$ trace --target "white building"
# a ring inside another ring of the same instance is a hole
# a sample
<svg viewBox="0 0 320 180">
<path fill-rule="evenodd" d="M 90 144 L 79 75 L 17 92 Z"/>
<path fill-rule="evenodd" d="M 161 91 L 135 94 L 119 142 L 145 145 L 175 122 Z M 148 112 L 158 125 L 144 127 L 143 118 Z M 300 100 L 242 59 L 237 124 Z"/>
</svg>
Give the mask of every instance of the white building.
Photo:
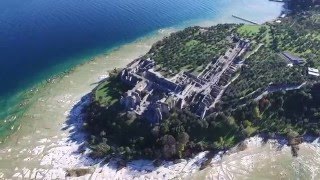
<svg viewBox="0 0 320 180">
<path fill-rule="evenodd" d="M 308 74 L 310 75 L 319 77 L 320 76 L 319 71 L 318 69 L 312 68 L 309 67 L 308 70 Z"/>
</svg>

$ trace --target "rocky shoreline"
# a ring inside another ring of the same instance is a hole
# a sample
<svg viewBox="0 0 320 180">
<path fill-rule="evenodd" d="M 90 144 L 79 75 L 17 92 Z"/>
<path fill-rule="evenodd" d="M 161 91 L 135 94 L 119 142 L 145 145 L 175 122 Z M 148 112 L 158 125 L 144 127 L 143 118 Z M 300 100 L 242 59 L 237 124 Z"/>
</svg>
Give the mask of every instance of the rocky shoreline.
<svg viewBox="0 0 320 180">
<path fill-rule="evenodd" d="M 59 125 L 58 128 L 63 127 L 62 130 L 55 131 L 55 134 L 46 133 L 51 128 L 50 124 L 45 124 L 39 129 L 34 128 L 34 132 L 30 133 L 31 135 L 27 137 L 17 137 L 16 144 L 24 141 L 30 144 L 21 148 L 9 147 L 0 151 L 0 160 L 4 160 L 2 164 L 11 163 L 15 169 L 8 165 L 0 167 L 0 179 L 9 177 L 15 179 L 91 179 L 171 179 L 175 178 L 179 179 L 183 178 L 190 179 L 228 179 L 236 177 L 236 171 L 231 172 L 232 168 L 237 170 L 242 168 L 251 169 L 244 173 L 245 175 L 257 168 L 255 162 L 271 159 L 276 160 L 279 156 L 284 155 L 290 158 L 289 166 L 294 166 L 302 162 L 309 163 L 304 156 L 296 158 L 292 157 L 286 138 L 280 137 L 266 141 L 262 136 L 255 136 L 245 140 L 242 144 L 244 147 L 234 147 L 225 152 L 213 153 L 208 161 L 208 152 L 201 152 L 191 159 L 185 160 L 183 159 L 175 161 L 163 161 L 160 166 L 155 167 L 153 161 L 147 160 L 137 160 L 126 163 L 126 166 L 119 168 L 119 159 L 115 158 L 110 159 L 94 159 L 90 157 L 90 151 L 84 142 L 86 134 L 81 131 L 84 121 L 84 109 L 90 101 L 90 94 L 84 95 L 79 102 L 79 97 L 88 92 L 95 83 L 97 76 L 85 82 L 79 77 L 79 83 L 73 87 L 80 90 L 79 84 L 90 84 L 90 88 L 86 87 L 79 93 L 75 93 L 71 90 L 63 91 L 62 86 L 51 91 L 51 87 L 47 92 L 52 96 L 47 104 L 45 97 L 40 99 L 37 108 L 43 108 L 44 111 L 37 111 L 37 113 L 31 113 L 32 119 L 37 118 L 40 120 L 48 119 L 58 121 Z M 306 154 L 310 152 L 305 149 L 311 149 L 313 153 L 316 152 L 312 158 L 320 161 L 320 143 L 319 138 L 314 137 L 304 136 L 305 141 L 299 145 Z M 69 88 L 70 84 L 75 84 L 76 78 L 67 78 L 65 80 L 70 82 L 64 84 Z M 92 68 L 83 70 L 83 72 L 94 72 L 96 61 L 91 61 Z M 308 167 L 306 168 L 312 172 L 312 178 L 320 168 Z M 56 89 L 69 94 L 54 94 L 53 93 Z M 41 136 L 37 137 L 35 141 L 28 137 L 40 135 L 44 134 L 45 138 Z M 193 178 L 193 173 L 198 177 L 199 174 L 205 174 L 200 178 Z M 104 75 L 98 78 L 99 82 L 108 76 Z M 203 162 L 208 162 L 207 167 L 202 169 Z M 64 115 L 62 119 L 56 117 L 59 113 Z M 18 164 L 16 159 L 23 160 L 22 165 Z M 55 108 L 57 106 L 66 107 L 63 110 Z M 46 112 L 53 112 L 45 116 L 40 116 Z M 267 153 L 260 151 L 262 149 L 268 149 Z M 66 123 L 64 117 L 68 117 Z M 2 154 L 6 154 L 8 156 L 1 156 Z M 117 57 L 116 59 L 125 59 Z M 315 162 L 313 166 L 318 165 Z M 271 164 L 277 168 L 277 165 Z M 47 118 L 50 116 L 55 118 Z"/>
<path fill-rule="evenodd" d="M 47 148 L 51 149 L 42 157 L 40 165 L 46 167 L 52 167 L 49 169 L 22 169 L 20 173 L 14 174 L 13 178 L 28 178 L 35 179 L 39 178 L 50 179 L 63 179 L 69 176 L 71 178 L 85 178 L 124 179 L 135 179 L 133 178 L 144 179 L 150 178 L 155 179 L 162 179 L 185 178 L 200 170 L 201 166 L 207 159 L 208 152 L 202 152 L 192 158 L 187 160 L 183 159 L 174 162 L 172 161 L 163 161 L 160 166 L 155 167 L 152 160 L 142 160 L 144 159 L 127 162 L 125 167 L 119 168 L 118 163 L 119 159 L 113 157 L 111 160 L 101 159 L 93 159 L 89 157 L 90 151 L 84 144 L 78 142 L 84 142 L 85 134 L 79 130 L 82 126 L 84 122 L 84 114 L 83 109 L 90 103 L 90 93 L 82 98 L 79 102 L 75 104 L 70 112 L 69 119 L 64 125 L 64 131 L 68 131 L 70 137 L 53 142 Z M 287 146 L 288 141 L 284 138 L 271 139 L 267 141 L 261 136 L 256 136 L 246 139 L 243 143 L 245 146 L 244 150 L 256 148 L 260 148 L 264 146 L 269 146 L 276 149 L 290 148 Z M 214 154 L 212 159 L 206 169 L 216 166 L 221 163 L 223 156 L 233 156 L 239 153 L 239 147 L 234 147 L 227 151 Z M 308 144 L 320 149 L 320 143 L 319 138 L 309 137 L 305 137 L 306 142 L 302 143 L 302 145 Z M 43 151 L 44 146 L 38 146 L 32 150 L 34 153 L 39 154 Z M 46 143 L 52 141 L 48 139 L 42 139 L 41 142 Z"/>
</svg>

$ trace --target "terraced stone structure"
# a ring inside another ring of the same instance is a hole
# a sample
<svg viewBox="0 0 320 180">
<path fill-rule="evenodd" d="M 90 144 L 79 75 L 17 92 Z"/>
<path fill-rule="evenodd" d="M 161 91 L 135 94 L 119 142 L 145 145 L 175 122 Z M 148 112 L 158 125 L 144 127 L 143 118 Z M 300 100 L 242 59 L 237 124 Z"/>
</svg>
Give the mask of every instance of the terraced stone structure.
<svg viewBox="0 0 320 180">
<path fill-rule="evenodd" d="M 250 41 L 232 37 L 235 46 L 229 48 L 226 53 L 217 60 L 214 60 L 206 66 L 206 68 L 197 76 L 183 71 L 170 78 L 165 77 L 155 70 L 156 62 L 150 59 L 145 59 L 141 58 L 137 59 L 128 65 L 121 73 L 121 80 L 127 84 L 134 87 L 121 97 L 120 103 L 129 111 L 134 111 L 138 116 L 143 116 L 152 123 L 158 123 L 166 116 L 173 107 L 184 108 L 188 107 L 195 114 L 202 118 L 214 111 L 215 105 L 220 99 L 227 85 L 235 71 L 242 65 L 242 58 L 250 46 Z"/>
</svg>

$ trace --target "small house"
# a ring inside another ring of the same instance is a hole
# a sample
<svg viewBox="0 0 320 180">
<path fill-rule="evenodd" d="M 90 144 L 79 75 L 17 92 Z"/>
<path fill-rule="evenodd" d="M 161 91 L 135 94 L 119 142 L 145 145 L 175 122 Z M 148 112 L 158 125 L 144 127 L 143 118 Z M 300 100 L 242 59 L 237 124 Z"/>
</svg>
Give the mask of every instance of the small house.
<svg viewBox="0 0 320 180">
<path fill-rule="evenodd" d="M 288 52 L 283 52 L 282 55 L 291 63 L 295 65 L 297 65 L 304 64 L 305 62 L 305 60 Z"/>
<path fill-rule="evenodd" d="M 312 68 L 309 67 L 308 70 L 308 75 L 319 77 L 320 76 L 319 71 L 318 69 Z"/>
</svg>

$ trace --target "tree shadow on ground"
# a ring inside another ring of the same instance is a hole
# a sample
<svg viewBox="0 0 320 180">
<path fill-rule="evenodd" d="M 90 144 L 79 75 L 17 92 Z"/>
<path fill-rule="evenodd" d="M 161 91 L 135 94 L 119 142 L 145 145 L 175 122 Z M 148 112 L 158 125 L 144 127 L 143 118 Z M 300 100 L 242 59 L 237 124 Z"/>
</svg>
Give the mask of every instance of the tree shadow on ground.
<svg viewBox="0 0 320 180">
<path fill-rule="evenodd" d="M 120 162 L 122 160 L 115 158 L 110 159 L 106 158 L 98 158 L 96 159 L 91 157 L 87 151 L 88 150 L 87 141 L 89 135 L 84 131 L 83 126 L 85 122 L 86 112 L 86 108 L 90 105 L 91 99 L 91 94 L 89 93 L 84 96 L 72 107 L 66 120 L 65 125 L 62 129 L 62 131 L 66 131 L 70 134 L 67 140 L 67 143 L 76 143 L 80 147 L 75 151 L 71 153 L 77 155 L 78 155 L 84 166 L 93 166 L 98 165 L 98 167 L 102 167 L 107 165 L 108 167 L 117 171 L 123 167 Z M 134 171 L 146 171 L 150 172 L 157 169 L 153 166 L 153 162 L 148 160 L 133 160 L 135 161 L 128 162 L 125 166 L 129 168 Z"/>
<path fill-rule="evenodd" d="M 72 152 L 72 154 L 79 155 L 83 161 L 83 165 L 87 166 L 91 166 L 100 163 L 98 162 L 102 160 L 96 160 L 91 158 L 85 153 L 88 147 L 87 146 L 87 135 L 84 131 L 83 127 L 85 120 L 85 110 L 89 105 L 91 101 L 91 93 L 88 93 L 82 97 L 80 101 L 79 101 L 74 105 L 70 111 L 68 116 L 62 129 L 62 131 L 68 131 L 69 135 L 67 141 L 67 143 L 74 143 L 80 146 L 78 148 L 76 151 Z"/>
</svg>

